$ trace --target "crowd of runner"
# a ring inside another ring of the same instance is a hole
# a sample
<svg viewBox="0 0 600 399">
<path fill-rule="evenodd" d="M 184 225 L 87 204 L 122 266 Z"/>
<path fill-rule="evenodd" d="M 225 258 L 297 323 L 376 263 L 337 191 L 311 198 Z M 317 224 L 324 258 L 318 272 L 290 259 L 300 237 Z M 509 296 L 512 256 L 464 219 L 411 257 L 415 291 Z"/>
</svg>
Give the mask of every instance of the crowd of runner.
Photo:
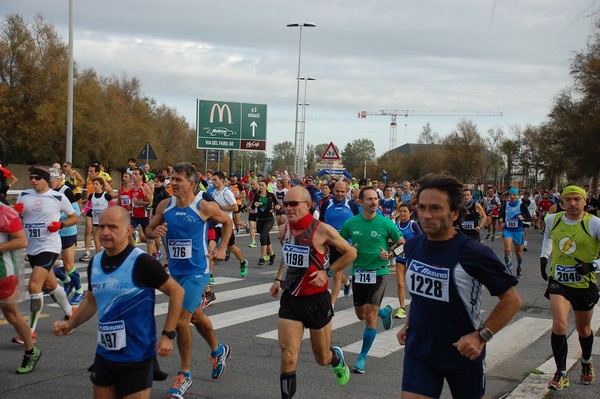
<svg viewBox="0 0 600 399">
<path fill-rule="evenodd" d="M 311 329 L 311 343 L 317 364 L 332 366 L 338 384 L 347 384 L 350 370 L 339 347 L 331 346 L 331 322 L 338 293 L 353 294 L 356 316 L 365 322 L 362 350 L 351 370 L 364 374 L 368 353 L 376 335 L 378 317 L 387 331 L 395 318 L 408 320 L 397 338 L 407 347 L 402 397 L 435 397 L 443 384 L 430 375 L 442 375 L 456 397 L 483 397 L 484 344 L 515 315 L 521 304 L 515 286 L 523 274 L 523 252 L 528 250 L 529 235 L 537 231 L 544 236 L 540 262 L 542 278 L 549 280 L 548 292 L 554 319 L 551 343 L 558 370 L 548 387 L 558 391 L 570 385 L 565 369 L 567 313 L 572 304 L 583 353 L 580 380 L 587 385 L 593 381 L 591 315 L 599 294 L 596 279 L 600 233 L 598 192 L 572 185 L 561 190 L 509 187 L 502 192 L 497 186 L 465 185 L 449 176 L 429 175 L 417 181 L 390 182 L 337 176 L 300 178 L 281 170 L 265 177 L 249 169 L 243 174 L 206 170 L 203 174 L 192 163 L 180 162 L 153 173 L 148 164 L 139 166 L 132 157 L 117 184 L 101 163 L 89 164 L 85 179 L 67 162 L 47 166 L 35 165 L 28 170 L 31 188 L 20 193 L 13 208 L 0 203 L 0 251 L 5 254 L 0 262 L 0 305 L 5 316 L 18 332 L 13 341 L 25 346 L 24 360 L 17 373 L 31 373 L 41 356 L 35 331 L 46 293 L 64 310 L 65 318 L 53 326 L 56 335 L 67 335 L 98 311 L 98 348 L 92 375 L 95 395 L 120 397 L 139 392 L 149 398 L 152 381 L 166 378 L 155 358 L 171 354 L 175 338 L 182 363 L 166 398 L 181 398 L 192 384 L 190 322 L 211 347 L 212 379 L 222 376 L 231 347 L 219 341 L 203 309 L 218 298 L 212 290 L 215 262 L 227 261 L 231 254 L 238 260 L 240 277 L 246 277 L 251 260 L 260 268 L 281 257 L 271 295 L 281 298 L 279 337 L 282 353 L 280 384 L 282 398 L 292 398 L 296 390 L 296 365 L 304 328 Z M 116 303 L 154 303 L 154 288 L 169 296 L 169 313 L 158 341 L 152 313 L 119 312 Z M 26 322 L 17 310 L 19 272 L 14 252 L 22 247 L 33 270 L 28 285 L 31 318 Z M 85 218 L 84 253 L 78 260 L 88 264 L 88 292 L 84 293 L 75 263 L 79 216 Z M 485 321 L 478 315 L 482 285 L 500 299 L 501 307 L 496 307 Z M 399 307 L 381 306 L 390 271 L 394 273 Z M 453 370 L 440 370 L 433 359 L 449 359 L 470 370 L 457 380 Z M 122 284 L 137 287 L 136 300 L 128 290 L 104 288 L 116 271 Z M 0 164 L 0 195 L 18 179 Z M 505 259 L 500 260 L 483 242 L 503 238 Z M 143 333 L 147 342 L 140 343 L 131 336 L 142 333 L 131 326 L 147 322 L 153 327 Z M 250 235 L 250 245 L 242 251 L 234 238 L 240 230 Z M 464 286 L 477 285 L 477 299 L 466 306 Z M 427 331 L 440 323 L 452 333 L 443 337 Z M 283 248 L 277 255 L 270 239 L 275 233 Z M 467 389 L 459 387 L 465 378 L 480 381 Z M 405 291 L 411 293 L 411 311 L 405 307 Z M 414 309 L 430 306 L 427 316 Z M 141 242 L 146 244 L 145 254 L 136 247 Z M 449 312 L 456 319 L 445 324 Z"/>
</svg>

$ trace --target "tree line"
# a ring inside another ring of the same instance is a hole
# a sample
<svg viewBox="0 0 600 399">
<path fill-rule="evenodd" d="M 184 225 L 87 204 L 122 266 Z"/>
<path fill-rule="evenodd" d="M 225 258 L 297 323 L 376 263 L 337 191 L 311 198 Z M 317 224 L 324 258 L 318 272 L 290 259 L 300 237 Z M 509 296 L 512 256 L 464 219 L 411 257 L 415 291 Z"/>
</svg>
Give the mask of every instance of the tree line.
<svg viewBox="0 0 600 399">
<path fill-rule="evenodd" d="M 369 139 L 363 138 L 355 140 L 338 149 L 344 165 L 353 175 L 362 176 L 365 169 L 368 176 L 380 176 L 384 169 L 392 180 L 415 179 L 429 172 L 446 171 L 467 182 L 510 182 L 517 176 L 528 186 L 539 185 L 554 186 L 564 174 L 569 182 L 597 178 L 600 171 L 600 154 L 597 143 L 600 133 L 600 24 L 586 49 L 574 54 L 569 72 L 574 82 L 559 92 L 554 99 L 546 121 L 537 126 L 510 126 L 508 133 L 498 126 L 482 134 L 473 121 L 461 120 L 453 131 L 442 137 L 427 124 L 423 127 L 418 145 L 407 155 L 393 150 L 377 158 L 374 143 Z M 68 46 L 60 40 L 55 29 L 40 16 L 28 23 L 20 15 L 9 15 L 3 20 L 0 35 L 0 155 L 5 162 L 30 164 L 37 163 L 49 164 L 63 159 L 66 145 Z M 82 167 L 95 160 L 101 160 L 110 168 L 122 168 L 126 159 L 139 153 L 146 142 L 151 142 L 162 166 L 183 159 L 202 161 L 196 148 L 196 132 L 176 110 L 143 95 L 141 81 L 125 76 L 102 77 L 92 68 L 80 68 L 75 64 L 74 73 L 73 164 Z M 295 146 L 290 140 L 273 145 L 271 170 L 292 169 Z M 255 169 L 262 171 L 266 161 L 265 153 L 235 154 L 234 170 Z M 305 164 L 307 174 L 317 173 L 316 166 L 328 143 L 313 144 L 307 143 Z"/>
</svg>

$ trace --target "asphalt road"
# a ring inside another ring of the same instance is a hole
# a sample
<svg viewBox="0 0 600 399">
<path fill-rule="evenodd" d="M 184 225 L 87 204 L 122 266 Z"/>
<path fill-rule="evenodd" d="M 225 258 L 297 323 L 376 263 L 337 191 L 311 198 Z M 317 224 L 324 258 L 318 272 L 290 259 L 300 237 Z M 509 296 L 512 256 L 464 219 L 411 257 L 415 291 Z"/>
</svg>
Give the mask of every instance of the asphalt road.
<svg viewBox="0 0 600 399">
<path fill-rule="evenodd" d="M 239 266 L 234 258 L 217 265 L 215 290 L 218 300 L 205 310 L 213 322 L 219 341 L 232 345 L 232 353 L 227 362 L 227 370 L 219 380 L 210 380 L 209 349 L 199 334 L 194 333 L 192 372 L 194 381 L 185 398 L 278 398 L 280 351 L 277 340 L 277 301 L 268 294 L 277 266 L 257 267 L 259 248 L 248 248 L 249 237 L 243 234 L 236 238 L 251 266 L 247 278 L 240 279 Z M 62 311 L 47 297 L 38 329 L 38 346 L 42 351 L 42 357 L 35 371 L 27 376 L 13 373 L 22 359 L 22 347 L 9 341 L 15 330 L 0 318 L 0 399 L 48 398 L 92 398 L 92 387 L 87 370 L 94 357 L 96 337 L 96 318 L 92 319 L 68 337 L 54 337 L 51 332 L 51 324 L 62 317 Z M 504 397 L 522 383 L 525 374 L 536 369 L 551 357 L 550 340 L 551 315 L 548 302 L 543 296 L 545 284 L 539 275 L 538 261 L 541 236 L 536 230 L 530 238 L 529 251 L 525 253 L 524 274 L 518 286 L 524 305 L 511 324 L 493 338 L 488 347 L 487 398 Z M 403 354 L 394 333 L 402 327 L 402 320 L 395 320 L 391 331 L 384 332 L 380 322 L 376 341 L 367 361 L 365 375 L 352 374 L 348 385 L 339 388 L 329 367 L 319 367 L 313 359 L 309 340 L 304 340 L 298 364 L 297 375 L 298 381 L 297 398 L 396 398 L 400 397 Z M 337 300 L 332 343 L 343 348 L 348 364 L 352 366 L 360 349 L 364 325 L 357 320 L 352 310 L 352 297 Z M 579 365 L 570 374 L 573 386 L 560 393 L 550 393 L 548 398 L 600 398 L 600 385 L 582 386 L 578 381 Z M 178 353 L 176 349 L 170 358 L 160 358 L 161 367 L 170 374 L 168 381 L 154 383 L 152 398 L 163 398 L 172 377 L 178 369 Z M 384 302 L 398 307 L 394 278 L 390 276 Z M 164 319 L 164 296 L 157 296 L 157 325 L 160 330 Z M 486 294 L 483 311 L 488 314 L 497 301 Z M 488 243 L 498 255 L 502 256 L 502 240 Z M 544 388 L 552 375 L 546 375 L 533 385 Z M 20 304 L 23 315 L 28 314 L 28 302 Z M 596 344 L 595 362 L 600 368 L 600 359 Z M 519 397 L 540 398 L 544 395 L 527 394 Z M 80 272 L 85 272 L 85 264 L 77 263 Z M 446 389 L 442 397 L 451 397 Z M 280 253 L 279 245 L 275 243 L 276 253 Z"/>
</svg>

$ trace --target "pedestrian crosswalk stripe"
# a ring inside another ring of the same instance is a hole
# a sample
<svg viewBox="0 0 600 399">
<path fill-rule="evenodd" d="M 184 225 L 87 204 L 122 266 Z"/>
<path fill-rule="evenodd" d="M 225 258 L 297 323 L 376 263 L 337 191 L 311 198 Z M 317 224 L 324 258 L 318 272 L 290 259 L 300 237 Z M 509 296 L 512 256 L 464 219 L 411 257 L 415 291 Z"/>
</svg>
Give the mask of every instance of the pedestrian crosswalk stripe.
<svg viewBox="0 0 600 399">
<path fill-rule="evenodd" d="M 515 322 L 499 331 L 487 345 L 486 352 L 490 355 L 486 356 L 486 367 L 491 368 L 508 359 L 516 353 L 525 349 L 534 342 L 543 336 L 552 327 L 552 320 L 528 317 L 524 317 L 515 321 Z"/>
</svg>

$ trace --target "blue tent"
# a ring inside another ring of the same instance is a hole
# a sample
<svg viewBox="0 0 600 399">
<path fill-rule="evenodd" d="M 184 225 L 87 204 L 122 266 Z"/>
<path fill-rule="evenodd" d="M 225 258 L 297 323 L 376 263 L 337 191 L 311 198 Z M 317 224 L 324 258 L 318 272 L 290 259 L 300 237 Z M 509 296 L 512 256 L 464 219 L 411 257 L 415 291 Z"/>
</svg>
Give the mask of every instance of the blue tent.
<svg viewBox="0 0 600 399">
<path fill-rule="evenodd" d="M 336 169 L 323 169 L 317 172 L 317 177 L 321 177 L 326 174 L 333 175 L 343 175 L 349 179 L 353 178 L 352 177 L 352 176 L 347 170 L 343 169 L 344 170 Z"/>
</svg>

